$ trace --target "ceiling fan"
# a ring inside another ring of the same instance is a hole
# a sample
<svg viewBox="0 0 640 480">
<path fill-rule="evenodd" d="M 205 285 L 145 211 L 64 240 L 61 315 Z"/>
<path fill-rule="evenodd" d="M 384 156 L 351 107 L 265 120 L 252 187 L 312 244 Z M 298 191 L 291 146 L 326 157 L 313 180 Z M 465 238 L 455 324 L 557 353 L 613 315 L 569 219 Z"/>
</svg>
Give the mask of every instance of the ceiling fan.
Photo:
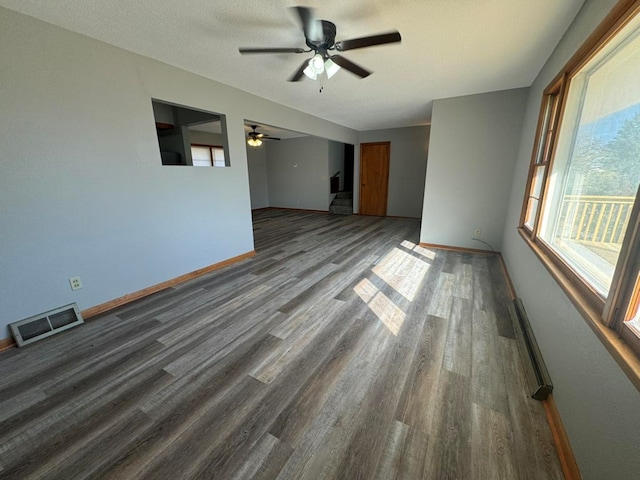
<svg viewBox="0 0 640 480">
<path fill-rule="evenodd" d="M 280 140 L 280 138 L 274 137 L 267 134 L 260 133 L 255 130 L 259 127 L 256 125 L 250 125 L 252 131 L 249 132 L 247 136 L 248 136 L 247 142 L 249 146 L 257 147 L 261 145 L 263 140 Z"/>
<path fill-rule="evenodd" d="M 305 60 L 300 67 L 288 80 L 293 82 L 301 80 L 304 75 L 314 80 L 325 71 L 330 79 L 341 67 L 362 78 L 369 76 L 372 72 L 352 62 L 341 55 L 327 53 L 336 49 L 338 52 L 402 41 L 399 31 L 393 31 L 386 33 L 335 42 L 336 28 L 335 24 L 329 21 L 316 19 L 311 8 L 301 6 L 293 7 L 300 20 L 302 26 L 306 44 L 310 49 L 298 48 L 239 48 L 240 54 L 293 53 L 304 53 L 315 52 L 311 58 Z"/>
</svg>

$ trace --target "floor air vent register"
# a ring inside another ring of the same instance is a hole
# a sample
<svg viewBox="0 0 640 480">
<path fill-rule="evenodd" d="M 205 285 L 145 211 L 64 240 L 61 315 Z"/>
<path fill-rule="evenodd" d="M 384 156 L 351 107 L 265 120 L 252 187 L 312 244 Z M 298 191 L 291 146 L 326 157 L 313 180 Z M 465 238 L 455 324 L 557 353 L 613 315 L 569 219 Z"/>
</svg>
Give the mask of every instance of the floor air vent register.
<svg viewBox="0 0 640 480">
<path fill-rule="evenodd" d="M 83 319 L 76 303 L 72 303 L 26 319 L 9 324 L 12 333 L 18 347 L 21 347 L 58 333 L 83 323 Z"/>
<path fill-rule="evenodd" d="M 553 385 L 539 349 L 522 302 L 520 298 L 515 298 L 509 308 L 513 323 L 519 350 L 525 372 L 525 376 L 531 393 L 531 397 L 537 400 L 545 400 L 553 389 Z"/>
</svg>

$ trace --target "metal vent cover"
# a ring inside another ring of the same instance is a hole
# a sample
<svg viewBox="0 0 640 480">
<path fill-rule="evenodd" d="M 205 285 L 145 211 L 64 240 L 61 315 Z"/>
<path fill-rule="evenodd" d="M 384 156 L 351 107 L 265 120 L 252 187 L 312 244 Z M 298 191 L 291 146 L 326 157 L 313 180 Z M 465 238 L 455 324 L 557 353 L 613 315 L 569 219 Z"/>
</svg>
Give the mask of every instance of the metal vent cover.
<svg viewBox="0 0 640 480">
<path fill-rule="evenodd" d="M 552 391 L 553 387 L 550 377 L 529 322 L 524 306 L 520 298 L 515 298 L 509 306 L 509 310 L 514 326 L 515 335 L 523 365 L 528 385 L 531 392 L 531 397 L 537 400 L 545 400 Z"/>
<path fill-rule="evenodd" d="M 82 316 L 76 303 L 73 303 L 9 324 L 12 333 L 18 347 L 32 343 L 83 323 Z"/>
</svg>

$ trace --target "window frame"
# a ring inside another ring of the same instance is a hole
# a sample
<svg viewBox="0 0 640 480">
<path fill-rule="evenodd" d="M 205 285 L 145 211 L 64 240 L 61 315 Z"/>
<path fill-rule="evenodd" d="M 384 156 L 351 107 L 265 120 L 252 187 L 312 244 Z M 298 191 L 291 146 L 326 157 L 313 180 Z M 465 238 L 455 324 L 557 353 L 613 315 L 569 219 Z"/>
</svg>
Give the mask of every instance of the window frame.
<svg viewBox="0 0 640 480">
<path fill-rule="evenodd" d="M 618 333 L 623 340 L 633 348 L 636 352 L 640 352 L 640 336 L 632 332 L 632 328 L 624 325 L 629 309 L 637 310 L 640 306 L 640 215 L 640 189 L 639 187 L 630 217 L 629 226 L 625 234 L 620 255 L 619 264 L 612 280 L 612 287 L 613 292 L 605 306 L 602 317 L 604 322 Z"/>
<path fill-rule="evenodd" d="M 543 204 L 546 191 L 547 179 L 551 164 L 552 154 L 560 120 L 562 94 L 566 83 L 564 75 L 557 81 L 551 84 L 544 92 L 536 133 L 536 144 L 529 170 L 527 183 L 528 187 L 526 191 L 521 216 L 520 225 L 532 235 L 538 230 L 540 217 L 539 213 Z M 534 188 L 534 179 L 539 168 L 544 168 L 540 191 L 538 198 L 533 194 Z M 538 203 L 534 217 L 533 228 L 527 224 L 531 204 L 529 200 L 536 199 Z"/>
<path fill-rule="evenodd" d="M 215 165 L 215 155 L 213 151 L 215 149 L 222 150 L 224 156 L 224 147 L 221 145 L 216 145 L 196 143 L 191 143 L 190 146 L 191 148 L 195 147 L 208 148 L 209 150 L 209 158 L 210 162 L 211 162 L 209 166 L 214 167 L 220 168 L 228 166 L 226 162 L 226 156 L 224 165 Z"/>
<path fill-rule="evenodd" d="M 624 322 L 628 303 L 638 302 L 638 273 L 640 265 L 640 189 L 637 194 L 608 295 L 605 299 L 589 284 L 578 275 L 539 235 L 549 187 L 549 173 L 553 171 L 559 136 L 562 126 L 571 79 L 640 12 L 640 0 L 621 0 L 579 49 L 543 92 L 541 104 L 518 229 L 520 235 L 555 279 L 584 318 L 636 387 L 640 391 L 640 340 Z M 536 212 L 531 223 L 529 213 L 534 197 L 534 182 L 537 171 L 541 166 L 544 170 Z M 553 102 L 557 102 L 554 111 Z"/>
</svg>

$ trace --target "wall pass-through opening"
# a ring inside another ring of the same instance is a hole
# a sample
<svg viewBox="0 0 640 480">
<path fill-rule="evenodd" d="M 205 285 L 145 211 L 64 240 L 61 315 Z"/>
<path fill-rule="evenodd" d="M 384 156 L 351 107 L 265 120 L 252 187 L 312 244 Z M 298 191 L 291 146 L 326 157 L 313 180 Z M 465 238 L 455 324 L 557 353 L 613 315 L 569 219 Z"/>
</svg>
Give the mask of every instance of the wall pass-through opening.
<svg viewBox="0 0 640 480">
<path fill-rule="evenodd" d="M 152 99 L 153 109 L 162 165 L 185 166 L 225 167 L 230 166 L 227 135 L 226 119 L 224 114 L 205 111 Z"/>
</svg>

